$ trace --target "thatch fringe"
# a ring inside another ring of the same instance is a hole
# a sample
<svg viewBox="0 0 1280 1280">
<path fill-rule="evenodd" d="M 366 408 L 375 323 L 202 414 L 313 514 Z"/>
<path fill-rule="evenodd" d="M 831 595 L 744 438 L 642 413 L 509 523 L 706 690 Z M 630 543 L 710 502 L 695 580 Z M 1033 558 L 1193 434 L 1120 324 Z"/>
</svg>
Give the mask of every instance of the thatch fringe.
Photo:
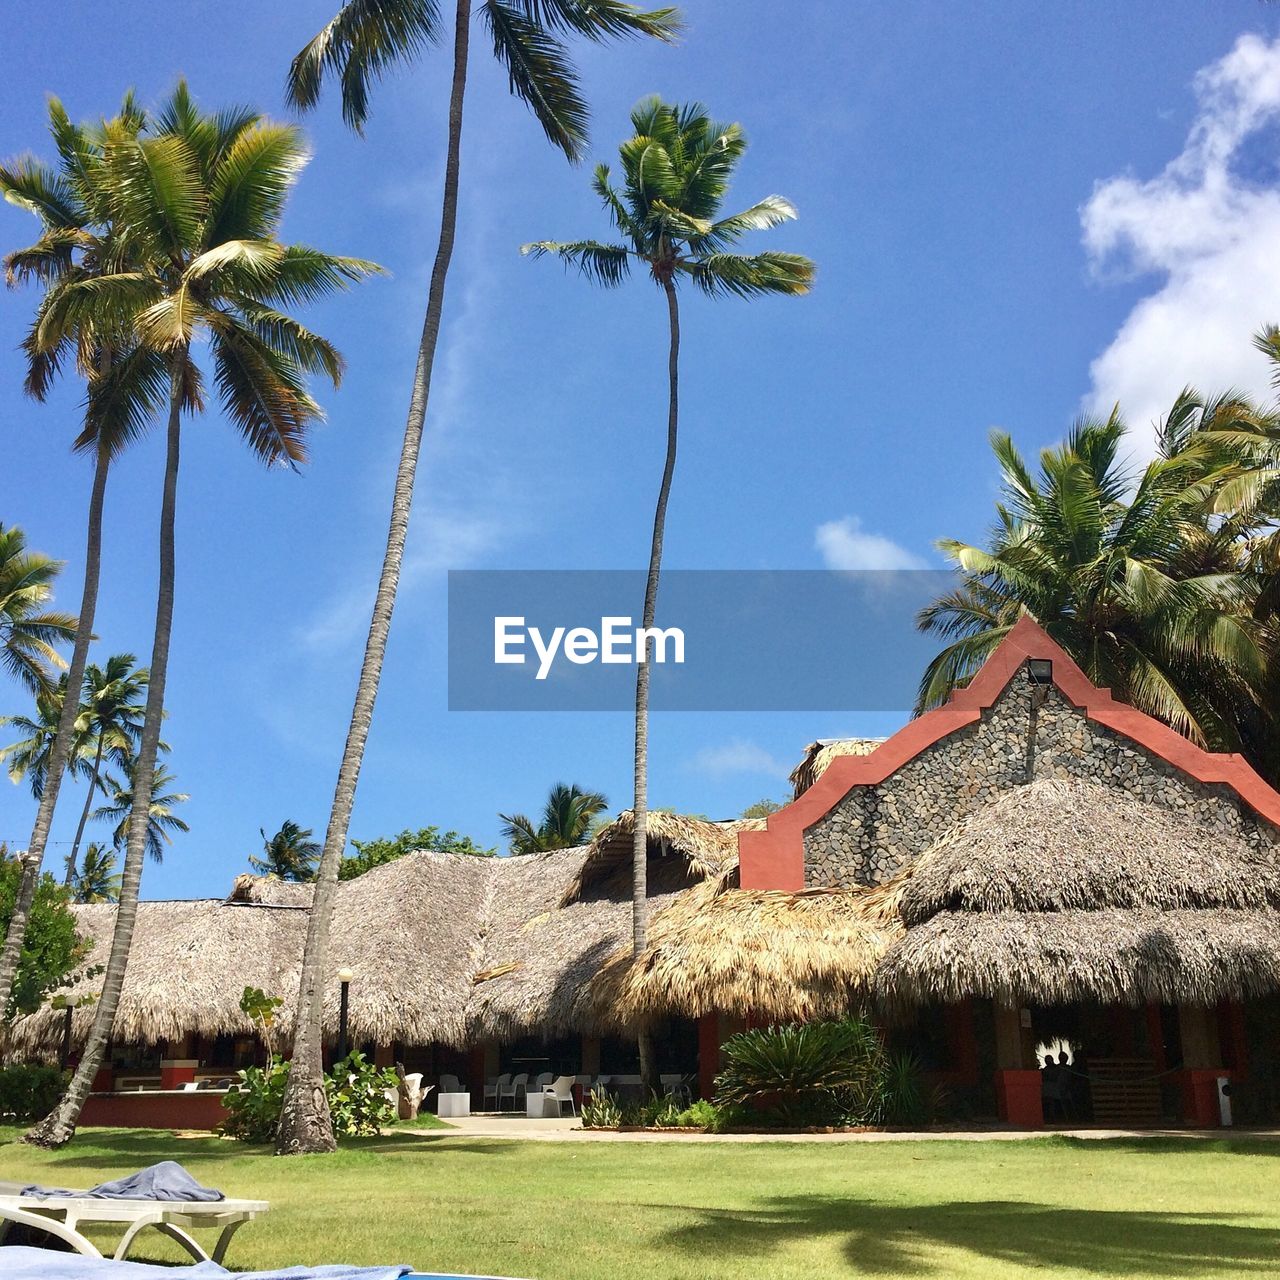
<svg viewBox="0 0 1280 1280">
<path fill-rule="evenodd" d="M 643 1024 L 670 1017 L 696 1018 L 711 1011 L 787 1021 L 842 1015 L 867 997 L 878 959 L 900 933 L 892 892 L 883 889 L 856 891 L 820 889 L 791 893 L 730 888 L 709 880 L 684 893 L 652 920 L 647 948 L 634 964 L 629 950 L 620 951 L 607 962 L 593 985 L 592 998 L 600 1018 L 616 1025 Z"/>
<path fill-rule="evenodd" d="M 834 760 L 844 756 L 865 756 L 870 754 L 884 742 L 886 738 L 847 738 L 819 740 L 808 744 L 803 758 L 791 773 L 789 779 L 793 787 L 794 797 L 798 798 L 818 780 Z"/>
<path fill-rule="evenodd" d="M 714 878 L 735 867 L 737 860 L 737 836 L 741 831 L 764 830 L 765 819 L 740 819 L 716 822 L 655 810 L 647 813 L 646 832 L 651 854 L 670 855 L 682 860 L 690 881 Z M 627 809 L 599 832 L 586 851 L 586 857 L 580 872 L 568 886 L 561 905 L 567 905 L 579 899 L 592 886 L 606 879 L 620 867 L 631 865 L 635 814 Z"/>
<path fill-rule="evenodd" d="M 1137 1006 L 1148 1002 L 1214 1005 L 1220 1001 L 1253 998 L 1280 990 L 1280 911 L 1114 909 L 1035 913 L 995 913 L 945 912 L 907 931 L 881 961 L 876 978 L 877 995 L 887 1007 L 958 1001 L 977 995 L 1013 1005 L 1029 1002 L 1053 1006 L 1084 1001 Z"/>
</svg>

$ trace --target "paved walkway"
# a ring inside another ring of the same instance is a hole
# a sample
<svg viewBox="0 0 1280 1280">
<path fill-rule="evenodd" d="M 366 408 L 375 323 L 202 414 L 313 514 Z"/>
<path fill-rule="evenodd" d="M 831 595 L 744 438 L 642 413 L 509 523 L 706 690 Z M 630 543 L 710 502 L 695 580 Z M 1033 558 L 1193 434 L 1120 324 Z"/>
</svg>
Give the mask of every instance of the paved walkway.
<svg viewBox="0 0 1280 1280">
<path fill-rule="evenodd" d="M 734 1143 L 780 1142 L 801 1143 L 970 1141 L 1020 1141 L 1058 1135 L 1090 1140 L 1171 1137 L 1199 1139 L 1248 1138 L 1280 1139 L 1280 1130 L 1184 1129 L 1049 1128 L 1027 1131 L 992 1127 L 905 1132 L 720 1134 L 707 1135 L 676 1131 L 658 1132 L 618 1132 L 583 1129 L 578 1118 L 529 1119 L 522 1115 L 483 1114 L 449 1120 L 450 1129 L 402 1130 L 424 1138 L 489 1138 L 552 1142 L 673 1142 L 712 1141 Z"/>
</svg>

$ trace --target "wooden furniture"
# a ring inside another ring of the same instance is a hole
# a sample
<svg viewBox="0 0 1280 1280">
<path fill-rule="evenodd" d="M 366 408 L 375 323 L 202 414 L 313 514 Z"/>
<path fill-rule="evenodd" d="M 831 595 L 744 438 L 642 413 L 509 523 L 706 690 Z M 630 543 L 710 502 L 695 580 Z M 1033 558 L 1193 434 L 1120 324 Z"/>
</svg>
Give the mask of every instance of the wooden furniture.
<svg viewBox="0 0 1280 1280">
<path fill-rule="evenodd" d="M 1142 1058 L 1097 1058 L 1088 1061 L 1088 1075 L 1094 1121 L 1102 1123 L 1135 1124 L 1157 1124 L 1161 1117 L 1161 1099 L 1158 1074 L 1153 1060 Z"/>
<path fill-rule="evenodd" d="M 240 1226 L 266 1213 L 270 1207 L 267 1201 L 228 1199 L 206 1202 L 134 1200 L 87 1197 L 40 1197 L 17 1194 L 21 1187 L 11 1183 L 0 1185 L 0 1241 L 12 1224 L 19 1224 L 57 1238 L 70 1245 L 75 1252 L 92 1257 L 103 1257 L 99 1249 L 78 1229 L 84 1225 L 110 1224 L 124 1227 L 124 1232 L 112 1256 L 117 1261 L 125 1258 L 139 1234 L 150 1227 L 180 1244 L 196 1262 L 222 1262 L 230 1241 Z M 220 1232 L 211 1252 L 207 1252 L 189 1231 L 208 1228 Z"/>
</svg>

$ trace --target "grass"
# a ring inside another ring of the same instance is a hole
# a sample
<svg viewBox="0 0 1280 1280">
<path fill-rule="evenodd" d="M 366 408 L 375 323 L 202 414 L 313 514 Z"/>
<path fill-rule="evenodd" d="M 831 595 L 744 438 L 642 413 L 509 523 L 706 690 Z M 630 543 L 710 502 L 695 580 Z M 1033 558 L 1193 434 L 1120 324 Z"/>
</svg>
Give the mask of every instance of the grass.
<svg viewBox="0 0 1280 1280">
<path fill-rule="evenodd" d="M 164 1158 L 178 1158 L 200 1179 L 236 1195 L 271 1199 L 271 1214 L 241 1230 L 229 1258 L 237 1268 L 269 1268 L 302 1261 L 409 1262 L 425 1269 L 493 1272 L 542 1280 L 819 1280 L 826 1277 L 1219 1277 L 1273 1275 L 1280 1271 L 1280 1144 L 1259 1139 L 1086 1141 L 1057 1138 L 1017 1142 L 794 1144 L 519 1142 L 405 1133 L 348 1144 L 337 1156 L 282 1159 L 229 1142 L 157 1132 L 89 1129 L 58 1154 L 5 1142 L 0 1148 L 0 1176 L 81 1187 Z M 150 1258 L 178 1260 L 168 1241 L 147 1245 Z"/>
</svg>

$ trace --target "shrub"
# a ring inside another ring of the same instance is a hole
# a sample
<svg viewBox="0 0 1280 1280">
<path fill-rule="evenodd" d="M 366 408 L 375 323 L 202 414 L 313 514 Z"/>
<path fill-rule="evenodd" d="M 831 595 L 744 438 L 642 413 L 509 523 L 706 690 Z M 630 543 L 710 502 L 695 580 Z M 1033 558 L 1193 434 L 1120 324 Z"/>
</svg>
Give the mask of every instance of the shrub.
<svg viewBox="0 0 1280 1280">
<path fill-rule="evenodd" d="M 936 1099 L 924 1080 L 921 1063 L 914 1054 L 904 1053 L 886 1059 L 881 1089 L 881 1117 L 885 1123 L 900 1125 L 920 1125 L 932 1122 L 936 1109 Z"/>
<path fill-rule="evenodd" d="M 43 1118 L 52 1110 L 59 1100 L 70 1076 L 54 1067 L 37 1064 L 13 1064 L 0 1068 L 0 1119 L 25 1123 Z"/>
<path fill-rule="evenodd" d="M 774 1113 L 788 1125 L 859 1124 L 879 1122 L 883 1108 L 886 1055 L 874 1027 L 858 1017 L 842 1020 L 748 1030 L 730 1038 L 723 1046 L 724 1068 L 716 1082 L 716 1103 L 723 1106 L 752 1107 Z"/>
<path fill-rule="evenodd" d="M 616 1127 L 623 1122 L 622 1110 L 617 1101 L 606 1090 L 597 1089 L 589 1100 L 584 1103 L 581 1112 L 581 1117 L 584 1128 L 595 1128 Z"/>
<path fill-rule="evenodd" d="M 387 1091 L 398 1089 L 398 1079 L 393 1068 L 379 1068 L 371 1063 L 358 1051 L 353 1051 L 342 1061 L 335 1065 L 325 1082 L 335 1136 L 376 1136 L 382 1127 L 395 1121 L 398 1109 Z"/>
<path fill-rule="evenodd" d="M 272 1060 L 266 1068 L 251 1066 L 237 1072 L 237 1081 L 223 1098 L 223 1106 L 227 1114 L 218 1132 L 245 1142 L 265 1143 L 273 1140 L 277 1132 L 289 1067 L 287 1062 Z"/>
<path fill-rule="evenodd" d="M 698 1099 L 678 1115 L 676 1123 L 679 1127 L 702 1128 L 715 1131 L 720 1121 L 720 1110 L 710 1100 Z"/>
</svg>

